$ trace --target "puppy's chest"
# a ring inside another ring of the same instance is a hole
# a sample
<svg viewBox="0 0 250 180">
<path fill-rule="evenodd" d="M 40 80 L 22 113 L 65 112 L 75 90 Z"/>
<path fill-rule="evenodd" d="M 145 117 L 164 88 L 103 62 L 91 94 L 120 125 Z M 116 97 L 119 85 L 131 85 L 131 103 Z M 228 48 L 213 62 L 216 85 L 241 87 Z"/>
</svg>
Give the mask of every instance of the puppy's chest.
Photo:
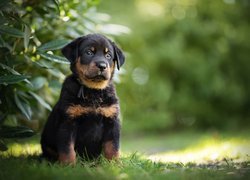
<svg viewBox="0 0 250 180">
<path fill-rule="evenodd" d="M 87 99 L 87 98 L 83 100 L 76 103 L 71 103 L 67 108 L 66 112 L 69 117 L 69 118 L 74 119 L 82 117 L 87 117 L 89 116 L 111 118 L 115 118 L 118 116 L 119 112 L 119 107 L 118 103 L 111 103 L 106 99 L 96 97 L 96 98 Z"/>
</svg>

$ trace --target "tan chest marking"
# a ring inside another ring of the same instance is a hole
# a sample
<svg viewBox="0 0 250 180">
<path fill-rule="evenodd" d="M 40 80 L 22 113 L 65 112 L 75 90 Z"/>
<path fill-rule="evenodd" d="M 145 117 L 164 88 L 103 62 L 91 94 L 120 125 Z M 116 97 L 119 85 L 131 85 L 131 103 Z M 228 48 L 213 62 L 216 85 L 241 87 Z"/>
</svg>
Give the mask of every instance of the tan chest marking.
<svg viewBox="0 0 250 180">
<path fill-rule="evenodd" d="M 97 114 L 100 114 L 106 117 L 111 117 L 109 118 L 113 117 L 118 114 L 119 110 L 119 108 L 118 104 L 113 104 L 113 105 L 106 107 L 101 107 L 97 108 Z"/>
<path fill-rule="evenodd" d="M 91 113 L 100 114 L 108 118 L 111 118 L 116 116 L 117 114 L 118 116 L 119 108 L 118 104 L 113 104 L 113 105 L 105 107 L 100 107 L 96 108 L 92 107 L 86 107 L 79 105 L 75 105 L 69 106 L 69 107 L 66 111 L 66 112 L 70 117 L 71 119 L 76 118 L 83 115 Z"/>
<path fill-rule="evenodd" d="M 92 110 L 92 109 L 88 107 L 84 107 L 80 105 L 71 105 L 73 106 L 69 106 L 66 112 L 71 118 L 75 118 L 80 116 L 86 114 L 90 113 Z"/>
</svg>

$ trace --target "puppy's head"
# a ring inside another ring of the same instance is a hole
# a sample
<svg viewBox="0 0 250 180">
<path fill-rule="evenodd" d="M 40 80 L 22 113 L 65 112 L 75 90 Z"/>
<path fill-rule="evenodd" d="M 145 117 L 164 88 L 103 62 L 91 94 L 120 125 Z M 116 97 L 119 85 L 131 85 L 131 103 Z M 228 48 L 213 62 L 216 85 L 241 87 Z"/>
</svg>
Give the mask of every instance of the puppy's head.
<svg viewBox="0 0 250 180">
<path fill-rule="evenodd" d="M 85 36 L 77 38 L 67 45 L 62 49 L 62 54 L 70 61 L 71 65 L 71 71 L 78 77 L 82 84 L 90 88 L 95 89 L 102 89 L 106 88 L 109 82 L 112 78 L 116 64 L 119 71 L 120 66 L 122 66 L 125 60 L 123 53 L 116 45 L 116 44 L 111 41 L 102 35 L 98 34 L 90 34 Z"/>
</svg>

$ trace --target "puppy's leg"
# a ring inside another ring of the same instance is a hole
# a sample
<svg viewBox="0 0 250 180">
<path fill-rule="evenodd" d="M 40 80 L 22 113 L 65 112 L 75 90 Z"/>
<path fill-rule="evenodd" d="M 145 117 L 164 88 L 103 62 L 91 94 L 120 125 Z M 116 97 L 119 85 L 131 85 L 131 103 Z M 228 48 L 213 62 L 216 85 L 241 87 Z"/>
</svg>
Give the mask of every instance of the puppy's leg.
<svg viewBox="0 0 250 180">
<path fill-rule="evenodd" d="M 119 119 L 115 119 L 117 120 L 107 120 L 104 125 L 104 135 L 103 150 L 104 156 L 109 160 L 114 159 L 118 159 L 119 157 L 119 149 L 120 131 L 120 126 Z"/>
<path fill-rule="evenodd" d="M 57 140 L 58 158 L 59 162 L 63 164 L 74 164 L 76 160 L 76 154 L 74 149 L 75 145 L 75 138 L 76 128 L 74 123 L 70 122 L 64 122 L 59 128 L 58 132 L 57 133 Z"/>
</svg>

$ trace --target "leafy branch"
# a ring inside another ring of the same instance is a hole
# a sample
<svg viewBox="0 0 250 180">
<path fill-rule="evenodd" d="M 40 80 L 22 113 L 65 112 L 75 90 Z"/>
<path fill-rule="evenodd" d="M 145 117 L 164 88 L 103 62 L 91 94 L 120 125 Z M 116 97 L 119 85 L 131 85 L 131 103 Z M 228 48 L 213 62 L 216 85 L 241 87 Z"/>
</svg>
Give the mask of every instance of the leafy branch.
<svg viewBox="0 0 250 180">
<path fill-rule="evenodd" d="M 59 94 L 61 85 L 65 75 L 69 73 L 68 66 L 69 62 L 61 55 L 59 50 L 71 40 L 87 33 L 97 31 L 96 26 L 104 22 L 100 17 L 95 7 L 99 4 L 99 0 L 92 0 L 84 1 L 80 3 L 63 0 L 25 0 L 21 1 L 4 0 L 0 2 L 0 57 L 1 61 L 0 68 L 0 146 L 3 147 L 4 138 L 28 137 L 33 133 L 14 133 L 14 130 L 18 130 L 20 125 L 25 125 L 32 128 L 32 124 L 37 123 L 37 127 L 33 130 L 38 131 L 41 129 L 40 122 L 46 120 L 47 115 Z M 12 127 L 6 129 L 6 125 Z M 17 129 L 10 129 L 15 127 Z"/>
</svg>

